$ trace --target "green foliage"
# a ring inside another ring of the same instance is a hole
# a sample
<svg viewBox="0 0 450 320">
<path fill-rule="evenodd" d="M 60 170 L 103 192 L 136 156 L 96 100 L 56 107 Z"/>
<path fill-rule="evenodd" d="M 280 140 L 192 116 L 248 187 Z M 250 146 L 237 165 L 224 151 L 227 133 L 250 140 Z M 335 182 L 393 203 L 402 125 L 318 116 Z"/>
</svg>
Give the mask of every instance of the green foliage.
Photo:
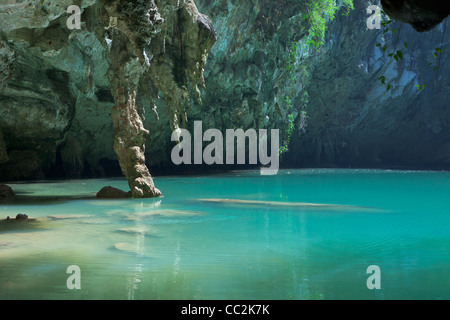
<svg viewBox="0 0 450 320">
<path fill-rule="evenodd" d="M 326 31 L 327 23 L 335 18 L 336 13 L 340 7 L 336 4 L 335 0 L 299 0 L 304 4 L 303 17 L 307 24 L 307 36 L 304 42 L 308 51 L 312 49 L 318 52 L 323 44 Z M 290 83 L 291 89 L 296 86 L 300 85 L 305 88 L 310 78 L 310 73 L 305 59 L 299 62 L 297 60 L 297 53 L 299 49 L 300 42 L 292 42 L 289 48 L 286 70 L 290 76 Z M 293 102 L 289 95 L 287 95 L 284 102 L 286 103 L 288 109 L 288 113 L 285 131 L 285 139 L 283 145 L 280 149 L 280 156 L 288 151 L 288 147 L 293 133 L 295 130 L 295 117 Z M 305 89 L 301 98 L 299 100 L 301 105 L 300 114 L 302 127 L 308 118 L 306 107 L 309 101 L 309 96 Z M 342 6 L 347 10 L 342 14 L 347 15 L 354 7 L 353 0 L 341 0 Z M 299 76 L 297 80 L 297 73 Z"/>
<path fill-rule="evenodd" d="M 399 34 L 400 32 L 397 33 L 397 29 L 394 28 L 390 29 L 389 26 L 394 21 L 391 19 L 389 17 L 387 21 L 381 21 L 381 25 L 385 28 L 384 29 L 382 33 L 384 35 L 388 33 L 388 32 L 392 32 L 392 36 L 393 35 L 397 34 L 397 39 L 398 41 Z M 399 50 L 395 50 L 387 54 L 388 57 L 393 59 L 397 62 L 404 59 L 403 58 L 403 52 Z M 392 85 L 386 83 L 386 78 L 383 74 L 379 79 L 382 85 L 386 87 L 386 91 L 388 92 L 392 89 Z M 385 52 L 388 51 L 388 47 L 385 44 L 384 47 L 381 43 L 377 43 L 376 46 L 381 48 L 383 53 L 387 53 Z M 408 49 L 408 44 L 404 41 L 404 47 Z M 386 15 L 382 10 L 380 14 Z M 393 46 L 396 47 L 396 44 Z"/>
<path fill-rule="evenodd" d="M 308 21 L 309 26 L 309 30 L 307 39 L 307 43 L 309 46 L 318 50 L 323 43 L 325 36 L 327 22 L 334 20 L 336 12 L 339 8 L 334 0 L 307 0 L 305 6 L 306 10 L 304 18 Z M 354 9 L 353 0 L 342 0 L 342 4 L 346 9 L 345 15 L 352 9 Z"/>
<path fill-rule="evenodd" d="M 295 130 L 295 116 L 293 113 L 289 113 L 287 123 L 285 135 L 285 139 L 283 145 L 281 146 L 279 151 L 280 155 L 284 154 L 288 151 L 288 147 L 293 133 Z M 293 107 L 292 101 L 290 97 L 286 95 L 285 102 L 289 107 L 289 111 L 292 112 L 294 108 Z"/>
<path fill-rule="evenodd" d="M 425 89 L 426 85 L 421 85 L 418 84 L 414 86 L 416 87 L 418 91 Z"/>
</svg>

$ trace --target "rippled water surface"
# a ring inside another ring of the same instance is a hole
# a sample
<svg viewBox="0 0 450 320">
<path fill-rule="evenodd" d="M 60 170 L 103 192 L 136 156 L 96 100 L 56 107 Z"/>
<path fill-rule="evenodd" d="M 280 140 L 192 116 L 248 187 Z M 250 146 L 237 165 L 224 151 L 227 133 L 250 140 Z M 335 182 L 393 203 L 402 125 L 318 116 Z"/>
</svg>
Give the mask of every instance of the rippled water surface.
<svg viewBox="0 0 450 320">
<path fill-rule="evenodd" d="M 412 172 L 361 170 L 283 170 L 276 176 L 260 176 L 258 171 L 253 171 L 201 177 L 164 177 L 154 179 L 165 198 L 142 200 L 96 200 L 94 194 L 104 186 L 112 186 L 127 190 L 127 183 L 122 179 L 53 182 L 11 185 L 18 195 L 13 204 L 0 203 L 0 219 L 23 213 L 35 220 L 24 223 L 0 223 L 0 299 L 450 299 L 450 172 Z M 69 290 L 66 284 L 68 278 L 67 267 L 76 264 L 81 270 L 81 290 Z M 368 290 L 366 283 L 368 278 L 367 267 L 377 265 L 381 270 L 381 290 Z"/>
</svg>

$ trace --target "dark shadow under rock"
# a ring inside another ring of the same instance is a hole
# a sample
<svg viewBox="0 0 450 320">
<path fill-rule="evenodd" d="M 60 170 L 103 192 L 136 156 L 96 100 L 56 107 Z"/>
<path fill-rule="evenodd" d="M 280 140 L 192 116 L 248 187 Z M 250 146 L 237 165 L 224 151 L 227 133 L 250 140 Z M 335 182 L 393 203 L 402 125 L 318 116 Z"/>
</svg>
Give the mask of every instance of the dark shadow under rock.
<svg viewBox="0 0 450 320">
<path fill-rule="evenodd" d="M 131 198 L 131 191 L 127 192 L 124 191 L 110 186 L 109 186 L 102 188 L 97 194 L 97 198 L 104 199 L 122 199 Z"/>
</svg>

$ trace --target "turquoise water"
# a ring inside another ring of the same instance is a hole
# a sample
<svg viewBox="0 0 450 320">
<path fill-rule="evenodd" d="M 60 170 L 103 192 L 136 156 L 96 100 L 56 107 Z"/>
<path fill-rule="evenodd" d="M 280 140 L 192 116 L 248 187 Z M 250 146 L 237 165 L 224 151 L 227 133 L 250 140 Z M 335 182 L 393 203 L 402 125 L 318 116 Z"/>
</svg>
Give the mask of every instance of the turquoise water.
<svg viewBox="0 0 450 320">
<path fill-rule="evenodd" d="M 142 200 L 97 200 L 94 193 L 108 185 L 127 190 L 127 183 L 121 179 L 53 182 L 11 185 L 18 195 L 18 201 L 12 204 L 0 204 L 0 219 L 22 213 L 37 220 L 24 224 L 0 224 L 0 299 L 284 299 L 450 299 L 450 172 L 385 171 L 377 170 L 318 170 L 283 170 L 276 176 L 260 176 L 258 170 L 200 177 L 163 177 L 154 179 L 165 198 Z M 372 265 L 380 266 L 381 290 L 369 290 L 366 284 L 368 277 L 367 268 Z M 66 284 L 68 277 L 67 268 L 72 265 L 79 265 L 81 289 L 69 290 Z M 221 201 L 221 199 L 246 200 L 242 203 Z M 329 204 L 325 206 L 311 206 L 303 203 Z"/>
</svg>

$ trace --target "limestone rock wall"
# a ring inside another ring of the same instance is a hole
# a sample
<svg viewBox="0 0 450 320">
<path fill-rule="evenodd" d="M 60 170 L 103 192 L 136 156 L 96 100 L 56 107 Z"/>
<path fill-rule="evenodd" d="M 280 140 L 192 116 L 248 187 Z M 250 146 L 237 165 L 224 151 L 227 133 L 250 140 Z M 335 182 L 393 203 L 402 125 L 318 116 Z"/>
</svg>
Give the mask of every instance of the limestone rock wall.
<svg viewBox="0 0 450 320">
<path fill-rule="evenodd" d="M 282 159 L 282 166 L 364 166 L 448 168 L 450 161 L 449 120 L 448 96 L 450 92 L 448 59 L 450 32 L 447 19 L 427 33 L 418 33 L 408 24 L 395 22 L 390 26 L 398 32 L 383 34 L 383 30 L 369 30 L 366 25 L 368 5 L 375 2 L 355 1 L 355 8 L 347 17 L 337 13 L 335 21 L 329 24 L 324 45 L 319 54 L 305 55 L 304 47 L 298 49 L 296 65 L 299 70 L 293 74 L 286 70 L 290 43 L 305 38 L 306 27 L 303 19 L 301 1 L 293 0 L 274 1 L 264 0 L 195 0 L 200 14 L 190 14 L 191 2 L 182 10 L 177 10 L 178 1 L 155 1 L 161 17 L 168 21 L 167 27 L 155 30 L 159 36 L 154 36 L 145 55 L 154 61 L 154 68 L 140 78 L 135 98 L 137 111 L 148 134 L 145 138 L 145 159 L 149 168 L 166 169 L 171 167 L 170 152 L 174 145 L 170 138 L 173 129 L 180 125 L 192 129 L 194 120 L 202 120 L 204 129 L 263 128 L 286 128 L 288 112 L 294 113 L 296 129 L 287 153 Z M 55 176 L 72 177 L 88 176 L 92 177 L 121 172 L 113 146 L 114 131 L 111 111 L 115 104 L 108 75 L 111 57 L 103 35 L 105 8 L 94 1 L 81 1 L 82 15 L 82 30 L 68 30 L 66 26 L 68 2 L 28 0 L 16 5 L 0 4 L 0 163 L 0 180 L 39 178 Z M 189 45 L 205 34 L 211 34 L 208 21 L 202 14 L 207 15 L 214 26 L 217 38 L 208 57 Z M 194 33 L 188 34 L 174 25 L 195 15 L 200 28 Z M 376 43 L 383 43 L 389 50 L 402 49 L 404 59 L 397 62 L 383 53 Z M 306 92 L 310 100 L 306 107 L 308 118 L 303 120 L 300 113 Z M 154 80 L 159 73 L 174 76 L 165 84 Z M 196 71 L 185 67 L 204 68 L 205 90 L 201 90 L 203 80 Z M 391 86 L 389 93 L 378 79 L 383 75 Z M 308 82 L 303 82 L 302 66 L 306 66 L 310 76 Z M 294 109 L 290 110 L 285 101 L 286 95 L 292 99 Z M 434 48 L 443 48 L 443 53 L 434 59 Z M 425 85 L 425 89 L 419 91 L 414 85 Z M 292 75 L 296 80 L 296 86 L 291 85 Z M 199 84 L 198 89 L 189 83 Z M 192 64 L 189 59 L 200 62 Z"/>
<path fill-rule="evenodd" d="M 450 168 L 450 132 L 449 79 L 450 27 L 446 19 L 429 32 L 418 33 L 411 25 L 394 21 L 389 27 L 391 31 L 383 34 L 384 28 L 370 30 L 367 26 L 367 7 L 380 2 L 355 1 L 355 9 L 348 15 L 336 14 L 336 20 L 328 25 L 325 42 L 319 53 L 308 52 L 299 44 L 294 73 L 286 71 L 290 42 L 301 40 L 305 35 L 301 8 L 298 1 L 200 1 L 198 6 L 214 21 L 219 40 L 213 47 L 206 70 L 207 88 L 204 100 L 208 111 L 198 112 L 197 117 L 219 128 L 233 128 L 240 122 L 244 128 L 265 126 L 285 130 L 289 111 L 295 115 L 295 131 L 289 146 L 289 152 L 282 157 L 282 165 L 289 167 L 331 166 L 348 167 Z M 309 96 L 306 121 L 300 115 L 305 93 Z M 400 49 L 404 57 L 397 62 L 387 54 Z M 286 96 L 290 97 L 295 110 L 292 112 L 284 101 Z M 443 52 L 435 58 L 435 48 L 442 48 Z M 379 81 L 380 76 L 386 76 L 386 86 Z M 425 89 L 419 91 L 415 85 L 425 85 Z M 309 77 L 306 82 L 303 67 L 307 70 Z M 295 77 L 295 86 L 291 85 L 289 79 Z M 381 51 L 383 46 L 387 48 L 386 52 Z M 388 83 L 392 88 L 387 91 Z"/>
<path fill-rule="evenodd" d="M 60 174 L 71 177 L 77 176 L 86 169 L 91 175 L 98 168 L 97 163 L 105 154 L 113 156 L 111 131 L 112 125 L 110 118 L 111 101 L 106 73 L 109 66 L 104 49 L 93 33 L 91 21 L 96 19 L 91 9 L 96 1 L 81 1 L 80 6 L 83 11 L 83 29 L 71 31 L 67 28 L 66 22 L 69 15 L 66 11 L 72 1 L 44 1 L 24 1 L 0 5 L 0 22 L 2 39 L 0 45 L 1 68 L 0 93 L 0 126 L 9 161 L 0 166 L 0 175 L 3 180 L 13 180 L 43 178 Z M 54 169 L 59 162 L 61 170 Z M 74 144 L 80 148 L 71 149 Z M 69 162 L 62 165 L 63 159 Z M 71 136 L 68 131 L 74 131 Z"/>
<path fill-rule="evenodd" d="M 142 124 L 146 111 L 157 112 L 154 103 L 162 93 L 168 121 L 161 123 L 159 127 L 176 129 L 182 120 L 186 121 L 185 102 L 191 94 L 201 101 L 199 86 L 204 87 L 203 69 L 211 46 L 215 40 L 214 28 L 209 18 L 199 12 L 193 1 L 155 1 L 83 1 L 80 6 L 83 10 L 81 30 L 70 30 L 66 27 L 68 2 L 55 4 L 48 1 L 29 1 L 18 4 L 0 6 L 1 26 L 4 40 L 0 47 L 1 66 L 0 107 L 2 136 L 0 150 L 3 165 L 0 170 L 3 179 L 41 178 L 60 175 L 70 177 L 104 175 L 103 161 L 117 162 L 117 155 L 123 173 L 134 181 L 146 174 L 146 181 L 151 179 L 145 164 L 145 141 L 150 132 Z M 138 161 L 135 166 L 129 161 Z"/>
<path fill-rule="evenodd" d="M 307 89 L 311 98 L 308 107 L 308 125 L 305 131 L 298 130 L 291 145 L 291 151 L 286 157 L 284 165 L 358 167 L 420 168 L 448 169 L 450 164 L 450 107 L 448 98 L 450 93 L 450 75 L 449 53 L 450 27 L 447 19 L 429 32 L 419 33 L 409 24 L 395 22 L 390 25 L 390 31 L 384 34 L 382 30 L 370 30 L 364 27 L 367 17 L 365 4 L 357 3 L 354 11 L 348 16 L 338 16 L 336 21 L 330 25 L 326 40 L 327 46 L 321 55 L 311 58 L 312 66 L 310 84 Z M 400 50 L 404 56 L 398 62 L 387 54 Z M 379 79 L 382 75 L 386 77 L 386 85 L 382 85 Z M 435 48 L 442 48 L 442 53 L 435 56 Z M 416 85 L 425 86 L 423 90 L 418 90 Z M 385 45 L 387 49 L 384 54 L 381 48 Z M 392 88 L 387 91 L 387 84 Z"/>
</svg>

